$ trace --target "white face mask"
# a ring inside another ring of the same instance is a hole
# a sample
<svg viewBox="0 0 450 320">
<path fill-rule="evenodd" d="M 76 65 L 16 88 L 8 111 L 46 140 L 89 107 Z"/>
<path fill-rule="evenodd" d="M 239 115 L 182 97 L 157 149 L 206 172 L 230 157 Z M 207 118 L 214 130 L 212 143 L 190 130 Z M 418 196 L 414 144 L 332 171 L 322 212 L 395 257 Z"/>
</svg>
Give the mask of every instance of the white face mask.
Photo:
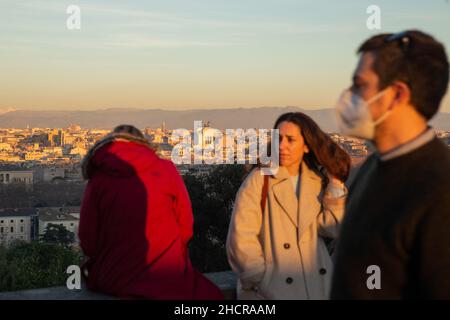
<svg viewBox="0 0 450 320">
<path fill-rule="evenodd" d="M 384 95 L 386 91 L 386 89 L 380 92 L 373 97 L 366 101 L 358 95 L 353 93 L 350 89 L 346 89 L 341 95 L 335 106 L 338 128 L 341 134 L 364 139 L 373 140 L 375 132 L 375 127 L 385 120 L 389 116 L 391 112 L 390 110 L 385 113 L 375 121 L 372 119 L 369 107 L 369 105 Z"/>
</svg>

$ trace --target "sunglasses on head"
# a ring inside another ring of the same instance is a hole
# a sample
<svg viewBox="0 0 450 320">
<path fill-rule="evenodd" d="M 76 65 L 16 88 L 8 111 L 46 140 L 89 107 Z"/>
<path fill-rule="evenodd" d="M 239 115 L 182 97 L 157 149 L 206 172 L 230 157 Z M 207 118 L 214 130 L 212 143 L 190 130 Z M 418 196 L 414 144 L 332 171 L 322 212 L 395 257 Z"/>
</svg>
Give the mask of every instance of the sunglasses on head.
<svg viewBox="0 0 450 320">
<path fill-rule="evenodd" d="M 411 37 L 409 36 L 407 31 L 403 31 L 403 32 L 396 33 L 388 36 L 385 38 L 385 42 L 388 43 L 397 41 L 399 44 L 402 50 L 406 55 L 407 53 L 408 55 L 411 44 Z"/>
<path fill-rule="evenodd" d="M 409 35 L 407 31 L 403 31 L 398 33 L 392 34 L 388 36 L 384 39 L 385 43 L 389 43 L 396 42 L 398 43 L 403 53 L 405 60 L 406 60 L 407 76 L 406 84 L 411 88 L 411 83 L 410 78 L 411 80 L 410 71 L 409 60 L 411 44 L 412 40 L 410 35 Z"/>
</svg>

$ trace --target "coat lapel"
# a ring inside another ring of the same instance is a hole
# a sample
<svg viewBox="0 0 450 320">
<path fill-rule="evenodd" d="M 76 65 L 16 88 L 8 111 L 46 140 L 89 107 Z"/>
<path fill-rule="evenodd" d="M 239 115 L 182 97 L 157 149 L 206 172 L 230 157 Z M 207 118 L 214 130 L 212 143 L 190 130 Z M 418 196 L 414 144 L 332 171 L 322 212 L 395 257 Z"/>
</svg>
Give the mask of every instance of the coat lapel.
<svg viewBox="0 0 450 320">
<path fill-rule="evenodd" d="M 289 173 L 285 167 L 280 167 L 278 171 L 274 176 L 275 180 L 272 186 L 272 190 L 275 198 L 278 203 L 283 210 L 288 216 L 292 223 L 298 228 L 297 217 L 297 199 L 295 195 L 292 191 L 292 183 L 290 179 Z"/>
<path fill-rule="evenodd" d="M 321 192 L 322 186 L 322 181 L 321 177 L 308 168 L 308 167 L 303 161 L 302 168 L 300 189 L 299 206 L 299 226 L 298 230 L 299 234 L 299 239 L 304 235 L 307 230 L 317 217 L 321 209 L 321 204 L 319 198 Z"/>
<path fill-rule="evenodd" d="M 293 190 L 289 174 L 285 167 L 280 167 L 278 171 L 274 176 L 275 180 L 272 186 L 273 193 L 276 200 L 285 213 L 287 214 L 291 222 L 298 228 L 299 238 L 304 234 L 311 224 L 315 220 L 321 209 L 321 204 L 319 198 L 322 187 L 322 182 L 321 177 L 308 168 L 308 167 L 304 161 L 301 166 L 300 185 L 300 196 L 298 200 Z M 299 213 L 296 211 L 299 207 Z M 299 214 L 299 219 L 297 218 Z"/>
</svg>

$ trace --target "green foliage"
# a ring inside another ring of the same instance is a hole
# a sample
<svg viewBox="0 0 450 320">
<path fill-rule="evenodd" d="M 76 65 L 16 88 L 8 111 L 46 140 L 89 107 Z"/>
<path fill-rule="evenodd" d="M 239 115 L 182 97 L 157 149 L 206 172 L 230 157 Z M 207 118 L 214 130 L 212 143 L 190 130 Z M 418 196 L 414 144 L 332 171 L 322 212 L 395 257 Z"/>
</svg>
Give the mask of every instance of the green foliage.
<svg viewBox="0 0 450 320">
<path fill-rule="evenodd" d="M 10 291 L 57 286 L 65 285 L 67 277 L 66 269 L 70 265 L 79 265 L 82 254 L 60 245 L 36 242 L 28 243 L 19 242 L 7 249 L 0 247 L 0 291 Z"/>
<path fill-rule="evenodd" d="M 50 223 L 45 229 L 44 233 L 41 237 L 41 241 L 52 244 L 60 244 L 66 247 L 68 247 L 74 242 L 75 238 L 75 237 L 74 233 L 67 230 L 64 226 Z"/>
<path fill-rule="evenodd" d="M 190 196 L 194 213 L 194 235 L 190 245 L 190 255 L 194 266 L 201 272 L 216 272 L 230 269 L 227 259 L 225 245 L 228 228 L 235 197 L 245 175 L 243 165 L 221 165 L 214 168 L 210 175 L 198 176 L 189 173 L 183 177 Z"/>
</svg>

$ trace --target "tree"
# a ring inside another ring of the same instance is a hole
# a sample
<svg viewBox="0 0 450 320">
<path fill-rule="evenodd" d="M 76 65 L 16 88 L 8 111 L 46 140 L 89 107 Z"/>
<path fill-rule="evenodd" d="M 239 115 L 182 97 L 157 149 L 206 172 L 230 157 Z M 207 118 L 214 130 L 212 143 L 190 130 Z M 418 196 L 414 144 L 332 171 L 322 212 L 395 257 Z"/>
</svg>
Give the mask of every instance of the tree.
<svg viewBox="0 0 450 320">
<path fill-rule="evenodd" d="M 67 277 L 66 271 L 68 266 L 73 265 L 79 265 L 81 261 L 81 254 L 63 246 L 55 244 L 43 243 L 35 241 L 30 243 L 17 243 L 9 248 L 0 248 L 0 291 L 9 291 L 48 287 L 65 285 Z"/>
<path fill-rule="evenodd" d="M 74 242 L 75 238 L 75 237 L 74 233 L 69 231 L 62 225 L 53 224 L 49 223 L 45 229 L 44 233 L 41 237 L 41 241 L 45 242 L 46 243 L 56 244 L 60 244 L 66 247 L 68 247 Z"/>
<path fill-rule="evenodd" d="M 189 193 L 192 204 L 194 215 L 194 235 L 190 245 L 190 253 L 194 266 L 202 272 L 214 272 L 228 270 L 230 269 L 227 259 L 225 245 L 228 228 L 235 197 L 245 175 L 244 169 L 244 165 L 221 165 L 214 168 L 209 175 L 204 176 L 198 175 L 188 174 L 184 176 L 184 180 Z"/>
</svg>

